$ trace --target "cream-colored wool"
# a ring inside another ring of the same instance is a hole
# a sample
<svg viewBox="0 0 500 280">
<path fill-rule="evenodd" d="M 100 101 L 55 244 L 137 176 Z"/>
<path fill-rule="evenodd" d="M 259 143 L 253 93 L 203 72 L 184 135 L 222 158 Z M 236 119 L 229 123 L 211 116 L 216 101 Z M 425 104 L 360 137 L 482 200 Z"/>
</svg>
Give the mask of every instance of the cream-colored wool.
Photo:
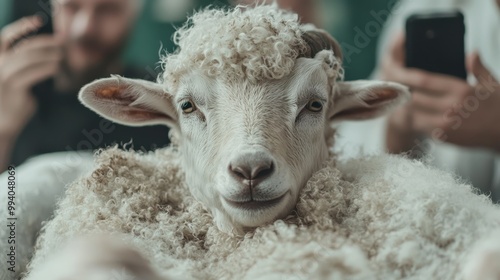
<svg viewBox="0 0 500 280">
<path fill-rule="evenodd" d="M 210 77 L 223 76 L 229 80 L 244 79 L 254 82 L 266 79 L 279 79 L 290 73 L 300 52 L 306 50 L 306 44 L 301 38 L 303 31 L 298 20 L 298 15 L 279 9 L 276 3 L 274 9 L 265 4 L 251 9 L 241 6 L 228 10 L 209 9 L 195 14 L 174 34 L 174 41 L 179 48 L 172 54 L 165 55 L 162 59 L 162 64 L 164 72 L 159 82 L 165 85 L 168 92 L 175 92 L 181 76 L 193 69 L 203 69 L 205 74 Z"/>
<path fill-rule="evenodd" d="M 295 211 L 287 218 L 248 232 L 244 237 L 230 236 L 219 231 L 214 224 L 211 216 L 200 203 L 194 200 L 183 183 L 183 174 L 178 165 L 178 153 L 172 147 L 160 150 L 153 154 L 141 155 L 112 148 L 101 153 L 97 160 L 97 167 L 91 176 L 76 182 L 68 188 L 65 198 L 61 202 L 53 220 L 47 223 L 38 242 L 36 254 L 29 268 L 38 267 L 68 241 L 85 234 L 99 232 L 115 233 L 129 244 L 133 244 L 154 267 L 169 279 L 461 279 L 463 265 L 472 266 L 469 254 L 482 255 L 475 249 L 475 243 L 500 231 L 500 208 L 492 204 L 487 197 L 476 195 L 472 187 L 456 180 L 450 175 L 405 158 L 387 155 L 338 163 L 331 157 L 321 170 L 314 174 L 302 191 Z M 47 279 L 35 273 L 28 279 Z"/>
</svg>

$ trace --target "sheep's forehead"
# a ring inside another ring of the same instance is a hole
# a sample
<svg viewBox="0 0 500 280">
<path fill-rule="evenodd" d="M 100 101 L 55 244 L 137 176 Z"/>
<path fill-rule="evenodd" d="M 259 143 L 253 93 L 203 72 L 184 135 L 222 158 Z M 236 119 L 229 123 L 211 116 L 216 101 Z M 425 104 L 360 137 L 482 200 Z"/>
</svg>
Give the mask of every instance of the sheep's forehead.
<svg viewBox="0 0 500 280">
<path fill-rule="evenodd" d="M 283 11 L 274 6 L 260 6 L 255 8 L 247 9 L 237 8 L 231 11 L 215 10 L 205 10 L 194 15 L 187 24 L 176 32 L 175 40 L 179 47 L 177 53 L 166 55 L 163 59 L 164 74 L 163 81 L 168 89 L 173 90 L 178 86 L 180 77 L 193 68 L 202 69 L 206 75 L 214 77 L 223 75 L 234 79 L 241 78 L 254 82 L 271 79 L 280 79 L 291 73 L 299 53 L 306 48 L 306 44 L 302 38 L 302 31 L 297 15 Z"/>
<path fill-rule="evenodd" d="M 175 99 L 179 102 L 187 98 L 193 99 L 199 105 L 210 109 L 230 111 L 224 104 L 239 104 L 239 107 L 259 103 L 261 108 L 269 106 L 274 108 L 296 106 L 310 99 L 313 95 L 324 99 L 328 99 L 331 86 L 331 82 L 336 82 L 329 78 L 325 70 L 322 62 L 316 59 L 303 58 L 299 58 L 296 63 L 291 73 L 281 79 L 256 82 L 252 82 L 245 79 L 227 79 L 227 77 L 211 77 L 204 75 L 200 69 L 193 70 L 182 78 L 178 94 L 175 94 Z"/>
</svg>

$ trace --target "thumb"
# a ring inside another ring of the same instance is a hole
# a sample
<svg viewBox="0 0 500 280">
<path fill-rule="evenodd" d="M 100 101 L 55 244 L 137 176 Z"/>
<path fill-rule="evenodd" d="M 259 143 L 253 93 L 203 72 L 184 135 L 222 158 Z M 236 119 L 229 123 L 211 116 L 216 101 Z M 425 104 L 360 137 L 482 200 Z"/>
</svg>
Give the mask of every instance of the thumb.
<svg viewBox="0 0 500 280">
<path fill-rule="evenodd" d="M 485 86 L 490 84 L 490 85 L 494 84 L 498 85 L 498 82 L 490 71 L 484 66 L 478 53 L 474 52 L 468 56 L 467 59 L 467 68 L 469 72 L 473 73 L 479 84 L 483 85 Z"/>
<path fill-rule="evenodd" d="M 405 50 L 404 46 L 405 42 L 405 38 L 404 34 L 400 32 L 395 35 L 391 43 L 389 50 L 389 54 L 390 56 L 396 64 L 400 66 L 404 66 L 405 62 Z"/>
</svg>

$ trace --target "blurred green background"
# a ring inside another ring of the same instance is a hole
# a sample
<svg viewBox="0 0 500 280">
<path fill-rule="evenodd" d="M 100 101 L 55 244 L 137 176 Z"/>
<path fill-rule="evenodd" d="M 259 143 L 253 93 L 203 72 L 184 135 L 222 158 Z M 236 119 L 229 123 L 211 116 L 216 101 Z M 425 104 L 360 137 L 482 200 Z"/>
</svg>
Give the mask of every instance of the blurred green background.
<svg viewBox="0 0 500 280">
<path fill-rule="evenodd" d="M 378 36 L 380 32 L 381 22 L 374 14 L 388 14 L 390 6 L 395 1 L 387 0 L 319 0 L 316 10 L 322 26 L 332 34 L 342 45 L 345 57 L 344 64 L 347 80 L 367 78 L 372 71 L 375 63 L 375 55 Z M 161 6 L 161 0 L 146 0 L 144 9 L 133 34 L 128 48 L 124 55 L 127 62 L 152 70 L 158 68 L 157 64 L 160 47 L 173 52 L 174 48 L 171 38 L 176 26 L 182 25 L 182 19 L 177 19 L 164 13 L 159 13 L 166 6 Z M 15 14 L 29 14 L 31 9 L 35 8 L 38 0 L 0 0 L 0 26 L 3 26 L 14 19 Z M 227 1 L 197 0 L 183 0 L 190 11 L 194 7 L 198 9 L 210 4 L 214 4 L 219 6 L 227 4 Z M 22 11 L 13 12 L 14 1 L 18 2 L 17 5 L 22 7 Z M 26 2 L 20 5 L 19 2 Z"/>
</svg>

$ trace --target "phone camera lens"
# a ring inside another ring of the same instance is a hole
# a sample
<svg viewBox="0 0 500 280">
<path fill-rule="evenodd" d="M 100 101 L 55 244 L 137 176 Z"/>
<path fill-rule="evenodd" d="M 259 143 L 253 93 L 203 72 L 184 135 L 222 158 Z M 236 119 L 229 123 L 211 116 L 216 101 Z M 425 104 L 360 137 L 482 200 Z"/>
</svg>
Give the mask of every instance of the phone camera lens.
<svg viewBox="0 0 500 280">
<path fill-rule="evenodd" d="M 425 35 L 427 35 L 425 36 L 429 39 L 433 39 L 435 37 L 435 33 L 434 30 L 427 30 Z"/>
</svg>

